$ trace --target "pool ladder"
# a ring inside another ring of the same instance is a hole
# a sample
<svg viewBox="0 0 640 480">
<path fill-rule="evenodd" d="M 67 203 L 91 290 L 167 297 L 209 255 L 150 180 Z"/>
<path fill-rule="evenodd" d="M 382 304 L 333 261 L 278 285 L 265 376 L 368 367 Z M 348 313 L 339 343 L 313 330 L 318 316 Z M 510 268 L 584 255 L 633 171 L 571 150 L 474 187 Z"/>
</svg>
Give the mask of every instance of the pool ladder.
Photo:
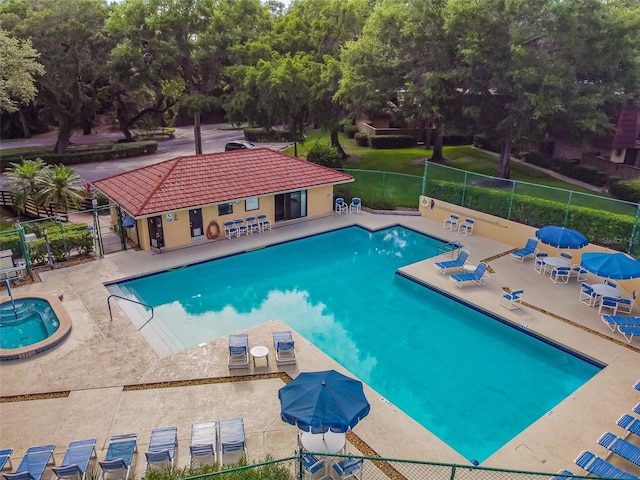
<svg viewBox="0 0 640 480">
<path fill-rule="evenodd" d="M 110 300 L 114 297 L 118 299 L 125 300 L 130 302 L 135 303 L 148 308 L 151 310 L 151 317 L 138 328 L 138 332 L 139 331 L 150 322 L 153 318 L 154 314 L 154 310 L 152 306 L 129 298 L 114 294 L 112 294 L 107 298 L 107 302 L 111 321 L 113 320 L 111 307 Z"/>
<path fill-rule="evenodd" d="M 441 254 L 446 253 L 450 253 L 452 257 L 454 252 L 462 248 L 462 246 L 460 242 L 456 240 L 456 241 L 449 242 L 441 245 L 438 248 L 438 253 Z"/>
</svg>

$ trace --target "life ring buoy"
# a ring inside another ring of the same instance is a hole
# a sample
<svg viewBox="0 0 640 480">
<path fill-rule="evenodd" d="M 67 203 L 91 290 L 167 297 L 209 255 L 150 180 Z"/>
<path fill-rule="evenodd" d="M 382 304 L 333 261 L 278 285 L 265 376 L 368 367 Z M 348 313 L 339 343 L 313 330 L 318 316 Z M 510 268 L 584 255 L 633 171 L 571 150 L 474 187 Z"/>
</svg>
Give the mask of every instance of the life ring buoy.
<svg viewBox="0 0 640 480">
<path fill-rule="evenodd" d="M 429 198 L 423 196 L 421 200 L 421 205 L 424 207 L 428 207 L 430 202 L 429 203 Z"/>
<path fill-rule="evenodd" d="M 219 225 L 216 220 L 212 220 L 209 224 L 206 231 L 206 238 L 212 240 L 219 238 L 221 233 Z"/>
</svg>

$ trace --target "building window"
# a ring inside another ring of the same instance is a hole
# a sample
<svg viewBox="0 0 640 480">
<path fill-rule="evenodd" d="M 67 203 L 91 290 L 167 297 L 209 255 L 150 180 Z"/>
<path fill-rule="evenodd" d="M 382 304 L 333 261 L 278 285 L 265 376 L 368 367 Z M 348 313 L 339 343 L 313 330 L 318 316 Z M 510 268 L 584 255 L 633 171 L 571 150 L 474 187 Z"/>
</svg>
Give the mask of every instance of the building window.
<svg viewBox="0 0 640 480">
<path fill-rule="evenodd" d="M 289 220 L 299 218 L 307 217 L 307 191 L 305 190 L 275 195 L 275 221 Z"/>
<path fill-rule="evenodd" d="M 245 211 L 248 211 L 257 210 L 260 208 L 259 205 L 259 198 L 257 197 L 253 197 L 245 200 Z"/>
<path fill-rule="evenodd" d="M 232 203 L 225 203 L 223 204 L 219 204 L 218 207 L 218 215 L 221 216 L 228 215 L 233 213 L 233 207 Z"/>
</svg>

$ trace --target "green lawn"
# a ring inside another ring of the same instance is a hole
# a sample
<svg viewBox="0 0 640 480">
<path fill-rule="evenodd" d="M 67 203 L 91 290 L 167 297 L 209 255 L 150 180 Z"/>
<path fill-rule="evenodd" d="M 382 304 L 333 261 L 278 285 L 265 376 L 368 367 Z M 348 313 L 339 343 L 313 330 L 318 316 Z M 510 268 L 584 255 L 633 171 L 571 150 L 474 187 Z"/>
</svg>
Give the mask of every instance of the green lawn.
<svg viewBox="0 0 640 480">
<path fill-rule="evenodd" d="M 404 149 L 374 149 L 357 146 L 354 140 L 340 134 L 341 145 L 349 155 L 344 165 L 356 179 L 356 183 L 339 188 L 339 193 L 364 197 L 374 197 L 389 206 L 415 207 L 422 188 L 422 178 L 424 171 L 424 159 L 432 156 L 432 150 L 419 147 Z M 515 192 L 521 194 L 600 209 L 613 212 L 635 215 L 635 209 L 613 199 L 609 195 L 558 179 L 529 165 L 514 160 L 511 164 L 511 179 L 517 181 Z M 446 159 L 445 165 L 459 170 L 444 168 L 437 164 L 428 164 L 428 178 L 465 183 L 471 183 L 481 179 L 480 175 L 496 176 L 499 158 L 497 154 L 480 150 L 471 146 L 451 146 L 443 148 L 443 153 Z M 302 144 L 298 144 L 298 156 L 305 156 L 316 142 L 330 143 L 329 134 L 318 129 L 308 133 L 306 141 Z M 364 172 L 357 174 L 354 170 L 394 173 L 398 175 Z M 512 189 L 512 183 L 507 180 L 504 188 Z M 289 147 L 284 152 L 293 155 L 293 147 Z"/>
</svg>

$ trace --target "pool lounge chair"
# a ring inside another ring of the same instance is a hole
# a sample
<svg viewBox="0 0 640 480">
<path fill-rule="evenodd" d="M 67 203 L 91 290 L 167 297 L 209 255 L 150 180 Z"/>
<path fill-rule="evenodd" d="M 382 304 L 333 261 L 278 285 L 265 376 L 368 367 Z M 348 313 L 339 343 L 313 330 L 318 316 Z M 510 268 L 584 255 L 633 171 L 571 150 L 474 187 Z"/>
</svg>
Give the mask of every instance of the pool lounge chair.
<svg viewBox="0 0 640 480">
<path fill-rule="evenodd" d="M 126 480 L 128 479 L 134 453 L 137 451 L 137 433 L 131 433 L 112 436 L 109 443 L 105 459 L 104 461 L 98 462 L 101 468 L 102 472 L 101 476 L 102 480 Z"/>
<path fill-rule="evenodd" d="M 621 457 L 637 466 L 640 466 L 640 447 L 630 443 L 623 439 L 609 432 L 607 432 L 602 435 L 598 441 L 598 443 L 606 448 L 613 453 Z"/>
<path fill-rule="evenodd" d="M 362 476 L 363 462 L 363 458 L 354 458 L 350 456 L 345 458 L 340 461 L 333 464 L 333 468 L 338 475 L 341 480 L 344 480 L 350 478 L 360 479 Z"/>
<path fill-rule="evenodd" d="M 639 380 L 634 384 L 633 388 L 636 390 L 640 391 L 640 380 Z"/>
<path fill-rule="evenodd" d="M 55 463 L 53 456 L 55 445 L 46 445 L 42 446 L 34 446 L 29 448 L 23 458 L 15 473 L 6 473 L 2 476 L 7 480 L 40 480 L 47 466 L 51 462 Z"/>
<path fill-rule="evenodd" d="M 203 465 L 209 465 L 217 463 L 217 421 L 209 421 L 192 424 L 190 450 L 190 464 L 192 468 L 198 468 Z"/>
<path fill-rule="evenodd" d="M 537 247 L 539 240 L 536 238 L 529 238 L 526 243 L 524 247 L 519 249 L 515 250 L 510 254 L 512 258 L 520 262 L 523 262 L 525 258 L 533 257 L 537 251 Z"/>
<path fill-rule="evenodd" d="M 6 449 L 0 450 L 0 471 L 4 470 L 5 466 L 7 466 L 8 464 L 9 469 L 12 469 L 12 466 L 10 457 L 13 451 L 13 449 L 9 448 L 10 449 Z"/>
<path fill-rule="evenodd" d="M 229 336 L 229 345 L 228 362 L 229 368 L 244 368 L 249 366 L 248 334 L 233 334 Z"/>
<path fill-rule="evenodd" d="M 465 264 L 469 256 L 469 252 L 465 250 L 460 250 L 456 259 L 447 261 L 435 262 L 434 265 L 438 270 L 441 274 L 445 274 L 446 270 L 455 269 L 462 271 Z"/>
<path fill-rule="evenodd" d="M 273 332 L 273 338 L 274 348 L 276 355 L 276 361 L 278 365 L 295 364 L 296 362 L 296 355 L 295 346 L 291 331 L 280 331 L 276 332 Z"/>
<path fill-rule="evenodd" d="M 601 315 L 601 320 L 610 328 L 612 332 L 615 332 L 617 326 L 621 325 L 640 326 L 640 317 L 631 316 L 613 315 Z"/>
<path fill-rule="evenodd" d="M 52 470 L 58 479 L 71 479 L 82 480 L 84 479 L 90 462 L 92 458 L 96 458 L 96 453 L 95 449 L 96 439 L 88 439 L 84 440 L 71 442 L 68 447 L 62 462 L 59 467 L 53 467 Z"/>
<path fill-rule="evenodd" d="M 221 466 L 233 465 L 238 464 L 243 457 L 246 457 L 246 442 L 244 426 L 242 417 L 219 420 L 219 434 L 221 454 L 220 459 Z"/>
<path fill-rule="evenodd" d="M 634 336 L 640 336 L 640 326 L 626 325 L 618 325 L 617 328 L 620 334 L 621 333 L 630 344 L 632 341 Z"/>
<path fill-rule="evenodd" d="M 550 480 L 566 480 L 569 478 L 573 477 L 573 473 L 565 469 L 563 469 L 558 472 L 558 474 L 553 477 L 550 478 Z"/>
<path fill-rule="evenodd" d="M 632 475 L 616 467 L 592 453 L 588 451 L 583 451 L 575 460 L 576 464 L 588 472 L 599 477 L 634 480 L 640 480 L 637 476 Z"/>
<path fill-rule="evenodd" d="M 158 428 L 152 430 L 148 449 L 145 454 L 147 463 L 146 469 L 155 468 L 162 469 L 173 465 L 175 456 L 175 450 L 177 446 L 177 427 L 173 426 L 172 427 Z"/>
<path fill-rule="evenodd" d="M 628 414 L 624 414 L 617 420 L 617 425 L 627 430 L 625 437 L 630 433 L 640 437 L 640 420 Z"/>
<path fill-rule="evenodd" d="M 465 285 L 469 283 L 473 283 L 477 285 L 483 285 L 485 281 L 488 276 L 486 273 L 488 267 L 486 263 L 480 263 L 476 268 L 474 272 L 470 273 L 464 273 L 454 274 L 449 277 L 454 283 L 454 284 L 460 288 Z"/>
</svg>

